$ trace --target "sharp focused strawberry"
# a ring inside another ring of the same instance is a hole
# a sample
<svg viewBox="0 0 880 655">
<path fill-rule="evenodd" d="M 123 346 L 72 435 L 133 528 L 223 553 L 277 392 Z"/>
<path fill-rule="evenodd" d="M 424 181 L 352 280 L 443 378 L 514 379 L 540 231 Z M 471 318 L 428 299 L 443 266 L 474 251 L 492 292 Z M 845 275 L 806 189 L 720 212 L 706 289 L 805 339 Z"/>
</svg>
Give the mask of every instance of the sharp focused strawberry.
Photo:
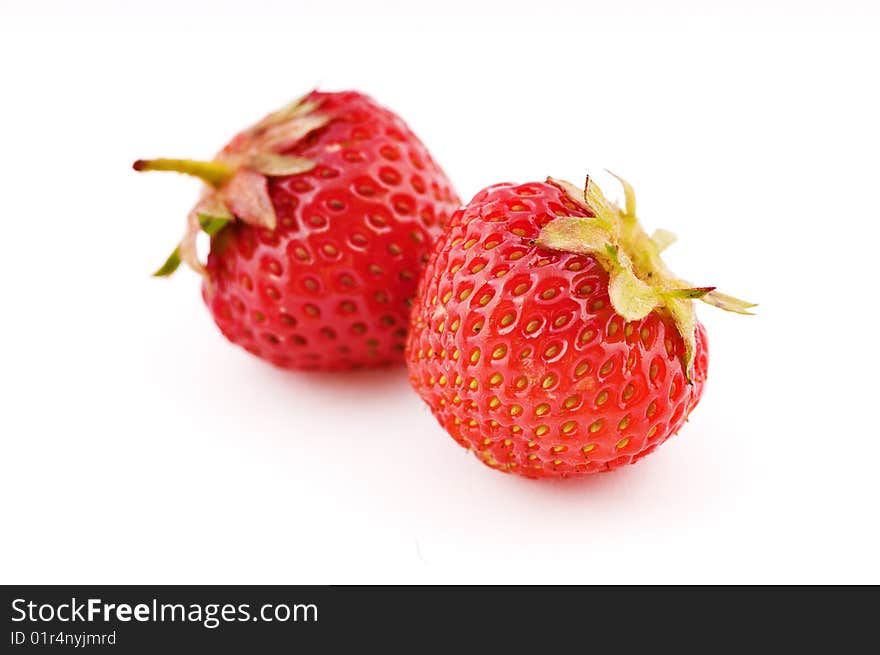
<svg viewBox="0 0 880 655">
<path fill-rule="evenodd" d="M 135 170 L 166 170 L 195 175 L 207 184 L 201 198 L 188 217 L 184 239 L 156 275 L 170 275 L 182 261 L 204 276 L 203 297 L 225 337 L 260 357 L 284 368 L 329 370 L 381 365 L 402 360 L 410 302 L 427 255 L 446 221 L 459 204 L 451 184 L 420 141 L 399 117 L 360 93 L 311 93 L 240 133 L 210 162 L 168 159 L 138 160 Z M 205 266 L 198 259 L 195 240 L 200 230 L 211 235 L 211 248 Z"/>
<path fill-rule="evenodd" d="M 623 181 L 627 205 L 622 209 L 607 201 L 593 181 L 581 190 L 566 182 L 549 179 L 546 183 L 500 184 L 486 188 L 454 216 L 429 261 L 413 310 L 407 353 L 411 383 L 452 437 L 490 467 L 531 477 L 565 477 L 607 471 L 642 458 L 677 431 L 700 400 L 707 374 L 708 356 L 705 328 L 696 321 L 691 299 L 698 298 L 727 310 L 745 313 L 753 306 L 705 287 L 696 287 L 674 276 L 661 261 L 660 253 L 675 237 L 661 230 L 649 237 L 636 220 L 634 191 Z"/>
</svg>

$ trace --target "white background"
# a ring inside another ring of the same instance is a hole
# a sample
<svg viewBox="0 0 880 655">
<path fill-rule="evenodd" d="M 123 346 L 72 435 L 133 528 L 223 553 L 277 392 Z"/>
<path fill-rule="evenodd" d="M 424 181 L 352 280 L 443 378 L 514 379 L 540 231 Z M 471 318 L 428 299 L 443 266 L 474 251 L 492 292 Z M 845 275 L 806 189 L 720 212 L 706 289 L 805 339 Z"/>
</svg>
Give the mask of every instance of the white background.
<svg viewBox="0 0 880 655">
<path fill-rule="evenodd" d="M 880 582 L 878 520 L 878 231 L 880 14 L 874 2 L 738 2 L 708 10 L 699 2 L 443 2 L 439 16 L 417 15 L 414 2 L 390 4 L 176 2 L 4 3 L 0 26 L 0 209 L 2 216 L 0 323 L 0 582 L 11 583 Z M 550 174 L 579 181 L 587 168 L 609 167 L 636 185 L 643 222 L 680 235 L 667 260 L 680 275 L 761 303 L 757 317 L 745 318 L 699 306 L 712 343 L 709 385 L 702 403 L 680 434 L 637 467 L 570 483 L 539 483 L 493 473 L 455 445 L 410 390 L 403 370 L 345 375 L 295 374 L 274 369 L 223 341 L 199 298 L 197 278 L 185 271 L 168 281 L 148 277 L 179 236 L 198 184 L 175 176 L 138 176 L 128 168 L 138 156 L 209 156 L 234 132 L 314 85 L 364 90 L 402 115 L 430 147 L 465 199 L 490 182 L 539 180 Z"/>
</svg>

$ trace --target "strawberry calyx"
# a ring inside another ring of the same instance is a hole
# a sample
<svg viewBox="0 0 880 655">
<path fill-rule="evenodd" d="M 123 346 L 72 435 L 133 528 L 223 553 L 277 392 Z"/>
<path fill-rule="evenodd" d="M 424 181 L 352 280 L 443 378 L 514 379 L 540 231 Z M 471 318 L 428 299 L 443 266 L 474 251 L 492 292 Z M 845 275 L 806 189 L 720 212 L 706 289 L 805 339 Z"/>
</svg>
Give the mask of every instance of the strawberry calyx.
<svg viewBox="0 0 880 655">
<path fill-rule="evenodd" d="M 320 100 L 310 100 L 307 94 L 268 116 L 241 134 L 211 161 L 160 158 L 133 162 L 135 171 L 170 171 L 197 177 L 207 185 L 198 202 L 188 215 L 185 233 L 179 244 L 154 275 L 162 277 L 170 275 L 183 263 L 202 275 L 206 274 L 205 268 L 199 259 L 196 247 L 197 236 L 201 230 L 212 237 L 233 220 L 272 230 L 277 226 L 277 218 L 268 190 L 268 178 L 301 174 L 313 169 L 317 163 L 309 159 L 285 153 L 313 131 L 326 125 L 332 118 L 319 112 Z"/>
<path fill-rule="evenodd" d="M 712 286 L 696 286 L 673 274 L 661 259 L 661 252 L 676 240 L 675 235 L 665 230 L 657 230 L 650 237 L 637 220 L 634 188 L 626 181 L 612 173 L 620 182 L 624 191 L 625 204 L 623 208 L 607 200 L 599 187 L 588 176 L 583 191 L 567 181 L 548 178 L 547 182 L 561 190 L 574 204 L 592 214 L 587 217 L 572 216 L 556 218 L 543 227 L 535 243 L 547 249 L 592 255 L 609 274 L 609 297 L 614 310 L 628 321 L 638 321 L 657 309 L 672 318 L 685 344 L 685 351 L 682 362 L 688 382 L 692 384 L 696 341 L 696 317 L 692 300 L 697 299 L 724 310 L 742 314 L 752 314 L 749 310 L 756 305 L 719 292 Z"/>
</svg>

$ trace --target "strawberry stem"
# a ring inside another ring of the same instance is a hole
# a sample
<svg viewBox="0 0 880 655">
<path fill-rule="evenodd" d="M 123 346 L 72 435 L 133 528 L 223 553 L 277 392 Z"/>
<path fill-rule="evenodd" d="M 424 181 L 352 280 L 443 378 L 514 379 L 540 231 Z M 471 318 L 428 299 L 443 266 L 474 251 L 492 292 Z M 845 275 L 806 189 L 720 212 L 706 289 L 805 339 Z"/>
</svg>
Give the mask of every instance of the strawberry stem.
<svg viewBox="0 0 880 655">
<path fill-rule="evenodd" d="M 150 160 L 138 160 L 134 162 L 133 169 L 137 171 L 170 171 L 197 177 L 212 187 L 217 188 L 221 186 L 233 176 L 235 170 L 230 166 L 222 162 L 214 161 L 207 162 L 194 160 L 182 159 L 159 158 Z"/>
</svg>

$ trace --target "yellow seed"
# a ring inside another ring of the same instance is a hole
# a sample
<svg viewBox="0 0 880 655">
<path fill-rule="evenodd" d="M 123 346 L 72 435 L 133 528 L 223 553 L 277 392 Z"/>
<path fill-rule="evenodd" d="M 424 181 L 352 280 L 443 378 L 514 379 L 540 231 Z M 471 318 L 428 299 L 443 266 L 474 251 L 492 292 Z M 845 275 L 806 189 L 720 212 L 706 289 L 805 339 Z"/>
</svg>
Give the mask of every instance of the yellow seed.
<svg viewBox="0 0 880 655">
<path fill-rule="evenodd" d="M 552 386 L 556 383 L 557 377 L 556 375 L 551 373 L 546 376 L 542 382 L 542 388 L 546 389 Z"/>
<path fill-rule="evenodd" d="M 502 345 L 494 350 L 492 354 L 492 359 L 499 359 L 505 356 L 507 352 L 506 346 Z"/>
<path fill-rule="evenodd" d="M 589 426 L 589 430 L 592 434 L 597 432 L 601 429 L 602 425 L 602 420 L 600 419 L 595 421 Z"/>
<path fill-rule="evenodd" d="M 470 295 L 472 291 L 471 289 L 463 289 L 459 294 L 458 298 L 462 301 L 466 300 Z"/>
<path fill-rule="evenodd" d="M 501 319 L 500 324 L 505 327 L 513 323 L 515 319 L 515 314 L 511 313 L 507 314 Z"/>
<path fill-rule="evenodd" d="M 462 249 L 466 250 L 470 248 L 477 243 L 477 239 L 473 238 L 472 238 L 463 244 Z"/>
<path fill-rule="evenodd" d="M 588 369 L 590 364 L 587 361 L 582 362 L 576 367 L 575 372 L 576 376 L 580 376 L 584 374 Z"/>
<path fill-rule="evenodd" d="M 559 453 L 564 451 L 565 450 L 565 446 L 559 445 L 552 447 L 553 452 L 555 453 Z"/>
<path fill-rule="evenodd" d="M 584 454 L 587 454 L 596 448 L 596 444 L 587 444 L 581 449 Z"/>
<path fill-rule="evenodd" d="M 600 373 L 604 375 L 608 374 L 612 369 L 613 367 L 613 360 L 609 360 L 605 362 L 600 370 Z"/>
<path fill-rule="evenodd" d="M 573 432 L 576 427 L 575 421 L 568 421 L 563 424 L 562 428 L 562 432 L 566 434 Z"/>
<path fill-rule="evenodd" d="M 541 437 L 549 432 L 549 427 L 545 425 L 539 425 L 535 430 L 535 434 L 537 437 Z"/>
<path fill-rule="evenodd" d="M 618 427 L 619 430 L 624 430 L 629 424 L 630 420 L 630 416 L 628 415 L 627 415 L 619 422 Z"/>
<path fill-rule="evenodd" d="M 629 443 L 629 439 L 628 437 L 621 440 L 616 444 L 616 448 L 620 450 L 621 449 L 625 448 L 628 444 Z"/>
<path fill-rule="evenodd" d="M 580 396 L 574 395 L 567 398 L 564 402 L 564 406 L 568 409 L 570 409 L 577 405 Z"/>
<path fill-rule="evenodd" d="M 528 334 L 536 331 L 540 326 L 540 320 L 534 319 L 526 325 L 525 330 Z"/>
<path fill-rule="evenodd" d="M 452 291 L 450 289 L 442 298 L 442 303 L 445 304 L 451 299 L 452 295 Z"/>
<path fill-rule="evenodd" d="M 447 378 L 445 374 L 441 375 L 438 381 L 441 386 L 445 386 L 447 383 Z"/>
<path fill-rule="evenodd" d="M 495 386 L 496 385 L 500 384 L 503 380 L 503 376 L 499 373 L 494 373 L 491 377 L 489 381 L 491 385 Z"/>
<path fill-rule="evenodd" d="M 470 357 L 470 361 L 473 363 L 477 363 L 479 361 L 481 353 L 479 348 L 475 348 L 471 353 Z"/>
<path fill-rule="evenodd" d="M 501 405 L 500 400 L 495 396 L 494 396 L 490 399 L 489 404 L 490 409 L 495 409 Z"/>
<path fill-rule="evenodd" d="M 548 404 L 542 403 L 536 407 L 535 412 L 535 416 L 542 416 L 548 413 L 550 408 Z"/>
<path fill-rule="evenodd" d="M 514 405 L 510 408 L 509 412 L 511 416 L 516 416 L 522 413 L 522 407 L 518 405 Z"/>
<path fill-rule="evenodd" d="M 545 357 L 550 358 L 554 357 L 558 353 L 560 349 L 558 345 L 554 344 L 547 348 L 544 353 Z"/>
<path fill-rule="evenodd" d="M 521 258 L 525 255 L 525 252 L 521 251 L 513 251 L 508 255 L 508 259 L 513 261 L 517 260 Z"/>
<path fill-rule="evenodd" d="M 449 329 L 452 332 L 456 332 L 458 329 L 460 325 L 460 319 L 457 318 L 450 324 Z"/>
<path fill-rule="evenodd" d="M 527 383 L 527 379 L 524 377 L 520 377 L 515 381 L 515 385 L 517 389 L 522 389 L 526 387 Z"/>
<path fill-rule="evenodd" d="M 633 395 L 635 390 L 633 384 L 626 384 L 628 385 L 624 388 L 623 395 L 624 400 L 629 400 Z"/>
<path fill-rule="evenodd" d="M 596 405 L 600 406 L 604 404 L 607 400 L 609 396 L 608 392 L 606 391 L 602 391 L 597 397 L 596 401 Z"/>
</svg>

